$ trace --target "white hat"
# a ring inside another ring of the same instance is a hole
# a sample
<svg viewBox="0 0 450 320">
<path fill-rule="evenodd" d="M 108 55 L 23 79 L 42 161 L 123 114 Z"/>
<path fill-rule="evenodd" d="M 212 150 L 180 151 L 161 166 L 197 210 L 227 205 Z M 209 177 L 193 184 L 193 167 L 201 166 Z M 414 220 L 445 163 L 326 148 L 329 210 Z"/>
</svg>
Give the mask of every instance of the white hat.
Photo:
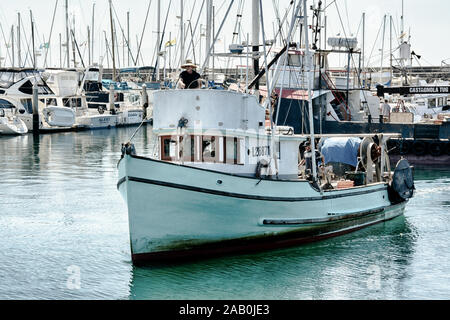
<svg viewBox="0 0 450 320">
<path fill-rule="evenodd" d="M 187 59 L 185 63 L 185 64 L 182 65 L 181 68 L 186 69 L 184 68 L 190 67 L 194 68 L 194 69 L 198 67 L 198 66 L 193 63 L 192 60 L 188 59 Z"/>
</svg>

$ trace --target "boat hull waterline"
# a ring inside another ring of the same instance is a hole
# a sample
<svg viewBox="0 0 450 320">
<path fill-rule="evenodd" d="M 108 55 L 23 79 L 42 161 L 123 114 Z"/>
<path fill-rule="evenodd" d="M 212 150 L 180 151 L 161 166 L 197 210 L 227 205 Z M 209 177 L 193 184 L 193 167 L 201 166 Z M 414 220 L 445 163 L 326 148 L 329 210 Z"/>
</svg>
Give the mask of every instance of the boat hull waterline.
<svg viewBox="0 0 450 320">
<path fill-rule="evenodd" d="M 133 263 L 189 258 L 208 257 L 214 254 L 221 254 L 246 252 L 283 247 L 319 240 L 355 231 L 368 226 L 395 218 L 403 214 L 407 201 L 393 206 L 389 200 L 388 184 L 380 183 L 352 189 L 327 191 L 321 193 L 313 188 L 308 181 L 288 181 L 262 180 L 195 168 L 134 156 L 127 155 L 119 162 L 119 179 L 118 188 L 128 207 L 131 248 Z"/>
</svg>

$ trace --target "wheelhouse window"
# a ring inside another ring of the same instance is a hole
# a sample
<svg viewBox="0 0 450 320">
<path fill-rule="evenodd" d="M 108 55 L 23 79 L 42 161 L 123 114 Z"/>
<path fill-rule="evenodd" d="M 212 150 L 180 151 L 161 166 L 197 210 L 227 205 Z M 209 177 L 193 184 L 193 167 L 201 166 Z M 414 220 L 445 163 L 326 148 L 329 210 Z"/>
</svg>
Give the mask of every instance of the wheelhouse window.
<svg viewBox="0 0 450 320">
<path fill-rule="evenodd" d="M 182 159 L 187 162 L 235 164 L 242 164 L 245 162 L 241 159 L 243 144 L 243 139 L 231 137 L 213 136 L 206 136 L 193 135 L 189 136 L 164 136 L 160 138 L 161 161 L 179 161 Z"/>
<path fill-rule="evenodd" d="M 293 54 L 289 54 L 288 63 L 289 66 L 300 67 L 302 66 L 302 56 L 300 55 Z"/>
<path fill-rule="evenodd" d="M 66 107 L 70 107 L 70 99 L 64 98 L 63 101 L 63 106 Z"/>
<path fill-rule="evenodd" d="M 49 106 L 57 106 L 57 102 L 55 98 L 49 98 L 51 99 L 47 99 L 47 101 L 46 105 Z"/>
<path fill-rule="evenodd" d="M 177 146 L 177 142 L 174 137 L 169 137 L 171 136 L 167 137 L 162 137 L 161 140 L 162 140 L 161 147 L 161 159 L 165 161 L 173 161 L 177 160 L 176 154 Z"/>
<path fill-rule="evenodd" d="M 217 148 L 217 141 L 216 137 L 212 136 L 203 136 L 202 141 L 202 158 L 203 162 L 217 162 L 217 158 L 218 152 L 215 151 L 219 148 Z"/>
<path fill-rule="evenodd" d="M 233 137 L 226 137 L 225 140 L 225 159 L 226 163 L 231 164 L 243 164 L 243 161 L 241 161 L 241 150 L 243 145 L 243 141 L 244 140 Z"/>
</svg>

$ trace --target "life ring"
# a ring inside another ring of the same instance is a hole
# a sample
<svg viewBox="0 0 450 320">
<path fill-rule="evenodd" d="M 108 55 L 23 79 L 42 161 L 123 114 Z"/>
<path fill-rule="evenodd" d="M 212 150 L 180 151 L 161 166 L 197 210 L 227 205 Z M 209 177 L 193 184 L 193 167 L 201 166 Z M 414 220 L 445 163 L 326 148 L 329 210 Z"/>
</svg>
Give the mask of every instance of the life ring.
<svg viewBox="0 0 450 320">
<path fill-rule="evenodd" d="M 400 140 L 399 143 L 399 152 L 401 155 L 405 155 L 408 154 L 411 148 L 412 144 L 412 142 L 407 140 Z"/>
<path fill-rule="evenodd" d="M 429 152 L 432 156 L 437 157 L 441 156 L 444 150 L 444 148 L 445 146 L 441 143 L 437 141 L 436 141 L 429 144 Z"/>
<path fill-rule="evenodd" d="M 100 114 L 104 114 L 105 110 L 103 106 L 99 106 L 98 109 L 98 113 Z"/>
<path fill-rule="evenodd" d="M 415 141 L 412 147 L 412 152 L 417 156 L 422 156 L 426 154 L 427 150 L 427 144 L 423 141 Z"/>
</svg>

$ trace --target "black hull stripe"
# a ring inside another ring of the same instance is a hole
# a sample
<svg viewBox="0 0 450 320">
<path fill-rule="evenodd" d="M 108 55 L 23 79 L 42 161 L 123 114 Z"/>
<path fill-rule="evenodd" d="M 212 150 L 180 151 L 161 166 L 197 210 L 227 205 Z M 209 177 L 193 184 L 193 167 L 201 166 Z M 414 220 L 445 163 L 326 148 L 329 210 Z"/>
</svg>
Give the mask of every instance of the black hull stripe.
<svg viewBox="0 0 450 320">
<path fill-rule="evenodd" d="M 282 226 L 310 224 L 319 223 L 323 223 L 334 222 L 348 219 L 352 219 L 370 215 L 377 214 L 384 212 L 384 207 L 382 208 L 378 208 L 370 210 L 338 215 L 339 214 L 328 214 L 332 217 L 328 218 L 318 219 L 265 219 L 263 222 L 264 225 L 269 225 Z"/>
<path fill-rule="evenodd" d="M 367 194 L 373 193 L 386 190 L 386 185 L 380 188 L 349 193 L 345 193 L 332 195 L 328 195 L 316 197 L 274 197 L 251 195 L 241 194 L 221 191 L 191 186 L 177 184 L 166 182 L 147 179 L 132 177 L 122 178 L 118 184 L 118 189 L 121 184 L 128 180 L 129 181 L 140 183 L 149 184 L 178 189 L 215 195 L 243 199 L 254 200 L 258 200 L 280 202 L 296 202 L 313 201 L 317 201 L 341 198 Z"/>
</svg>

